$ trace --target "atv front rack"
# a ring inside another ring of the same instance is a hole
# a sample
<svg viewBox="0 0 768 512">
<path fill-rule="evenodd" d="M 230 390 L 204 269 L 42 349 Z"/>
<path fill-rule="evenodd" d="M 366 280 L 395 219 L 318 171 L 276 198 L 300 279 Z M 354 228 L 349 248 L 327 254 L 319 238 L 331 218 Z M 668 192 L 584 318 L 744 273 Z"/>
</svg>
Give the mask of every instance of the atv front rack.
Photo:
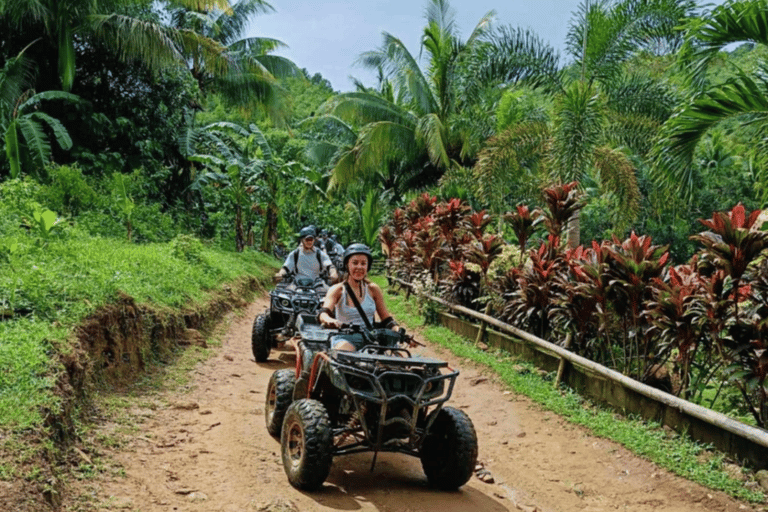
<svg viewBox="0 0 768 512">
<path fill-rule="evenodd" d="M 449 369 L 448 373 L 440 373 L 440 369 L 449 367 L 445 361 L 428 358 L 410 358 L 361 352 L 331 351 L 329 355 L 331 359 L 331 375 L 336 387 L 343 390 L 353 401 L 355 408 L 354 416 L 359 423 L 351 424 L 334 429 L 334 439 L 355 439 L 352 443 L 338 443 L 335 447 L 335 456 L 367 451 L 389 451 L 417 455 L 424 438 L 443 403 L 449 400 L 459 371 Z M 379 408 L 377 427 L 374 433 L 365 416 L 372 406 Z M 394 437 L 384 435 L 388 426 L 400 430 L 401 434 Z M 386 418 L 393 402 L 400 408 L 396 414 Z M 426 423 L 419 425 L 417 420 L 426 418 Z M 428 407 L 434 407 L 427 417 L 426 412 Z"/>
</svg>

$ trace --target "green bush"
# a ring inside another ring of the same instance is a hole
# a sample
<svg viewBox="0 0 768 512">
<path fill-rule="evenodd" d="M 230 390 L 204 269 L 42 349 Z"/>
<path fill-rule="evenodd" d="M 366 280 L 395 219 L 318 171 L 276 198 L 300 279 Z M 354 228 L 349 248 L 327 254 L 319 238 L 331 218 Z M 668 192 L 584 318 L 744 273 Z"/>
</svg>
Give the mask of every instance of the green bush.
<svg viewBox="0 0 768 512">
<path fill-rule="evenodd" d="M 192 263 L 205 263 L 203 256 L 203 252 L 204 246 L 200 240 L 190 235 L 185 235 L 177 235 L 170 243 L 171 252 L 173 256 L 183 261 L 188 261 Z"/>
<path fill-rule="evenodd" d="M 99 195 L 88 182 L 79 167 L 75 166 L 52 166 L 47 171 L 50 178 L 50 183 L 41 186 L 38 195 L 38 201 L 53 210 L 69 216 L 76 215 L 82 211 L 102 207 L 102 201 Z"/>
</svg>

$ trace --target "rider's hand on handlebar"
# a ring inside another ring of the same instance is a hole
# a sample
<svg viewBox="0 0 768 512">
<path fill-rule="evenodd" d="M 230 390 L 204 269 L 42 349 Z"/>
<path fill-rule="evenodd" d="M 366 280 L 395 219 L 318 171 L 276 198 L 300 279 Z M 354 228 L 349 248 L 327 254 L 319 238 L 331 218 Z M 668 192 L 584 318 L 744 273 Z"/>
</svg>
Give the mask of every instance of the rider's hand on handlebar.
<svg viewBox="0 0 768 512">
<path fill-rule="evenodd" d="M 322 320 L 321 322 L 323 327 L 326 328 L 332 328 L 337 329 L 341 328 L 343 324 L 338 320 L 327 315 L 326 316 L 327 320 Z"/>
</svg>

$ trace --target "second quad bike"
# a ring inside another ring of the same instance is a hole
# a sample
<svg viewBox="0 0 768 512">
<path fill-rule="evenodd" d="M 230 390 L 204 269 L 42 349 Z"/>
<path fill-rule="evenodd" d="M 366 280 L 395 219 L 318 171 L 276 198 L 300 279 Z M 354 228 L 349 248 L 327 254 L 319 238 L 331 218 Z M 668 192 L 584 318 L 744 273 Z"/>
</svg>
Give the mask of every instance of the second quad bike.
<svg viewBox="0 0 768 512">
<path fill-rule="evenodd" d="M 478 451 L 477 438 L 471 419 L 462 410 L 443 406 L 450 398 L 458 373 L 441 360 L 412 356 L 407 347 L 412 340 L 403 329 L 397 332 L 387 329 L 366 329 L 355 326 L 324 330 L 313 316 L 301 315 L 297 322 L 298 335 L 296 369 L 279 369 L 271 376 L 266 397 L 265 418 L 269 434 L 280 439 L 283 466 L 289 481 L 296 488 L 309 491 L 319 489 L 329 474 L 334 457 L 362 452 L 373 452 L 372 471 L 379 452 L 398 452 L 418 457 L 430 485 L 445 490 L 455 490 L 467 482 L 475 469 Z M 356 342 L 361 349 L 353 352 L 330 349 L 331 342 L 337 335 Z"/>
<path fill-rule="evenodd" d="M 267 360 L 272 348 L 277 347 L 279 343 L 292 337 L 295 333 L 296 319 L 300 314 L 315 314 L 323 299 L 327 287 L 325 276 L 312 279 L 288 275 L 283 278 L 270 293 L 270 305 L 267 311 L 256 316 L 252 328 L 252 334 L 251 338 L 253 355 L 257 362 L 263 362 Z"/>
</svg>

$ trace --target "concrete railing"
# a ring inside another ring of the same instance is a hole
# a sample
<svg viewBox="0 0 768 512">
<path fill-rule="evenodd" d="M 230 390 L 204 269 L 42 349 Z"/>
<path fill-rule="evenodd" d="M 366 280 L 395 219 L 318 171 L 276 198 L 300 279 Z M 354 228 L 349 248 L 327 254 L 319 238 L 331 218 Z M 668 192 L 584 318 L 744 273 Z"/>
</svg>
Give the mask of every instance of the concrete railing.
<svg viewBox="0 0 768 512">
<path fill-rule="evenodd" d="M 480 330 L 483 323 L 490 327 L 487 332 L 489 346 L 503 349 L 522 358 L 547 371 L 555 371 L 565 361 L 565 369 L 561 368 L 563 381 L 582 395 L 626 413 L 637 414 L 644 418 L 657 421 L 700 442 L 709 444 L 756 469 L 768 468 L 768 431 L 742 423 L 719 413 L 692 403 L 637 381 L 488 315 L 454 304 L 437 297 L 430 296 L 426 298 L 445 306 L 448 310 L 481 322 L 476 324 L 447 313 L 440 314 L 442 323 L 458 334 L 474 340 Z M 411 284 L 396 278 L 390 279 L 409 289 Z"/>
</svg>

